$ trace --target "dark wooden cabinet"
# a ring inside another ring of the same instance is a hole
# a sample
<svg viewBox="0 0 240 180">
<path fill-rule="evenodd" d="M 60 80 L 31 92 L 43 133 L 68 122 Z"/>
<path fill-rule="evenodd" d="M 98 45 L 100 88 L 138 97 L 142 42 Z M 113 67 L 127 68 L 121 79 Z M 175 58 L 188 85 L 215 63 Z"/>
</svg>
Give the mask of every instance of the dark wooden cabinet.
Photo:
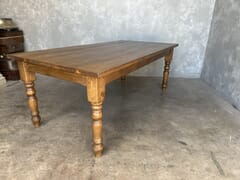
<svg viewBox="0 0 240 180">
<path fill-rule="evenodd" d="M 6 31 L 4 30 L 0 30 L 0 71 L 6 79 L 7 80 L 20 80 L 18 68 L 15 60 L 8 57 L 8 54 L 19 52 L 23 52 L 24 50 L 24 39 L 23 32 L 19 30 L 15 29 L 17 30 Z"/>
</svg>

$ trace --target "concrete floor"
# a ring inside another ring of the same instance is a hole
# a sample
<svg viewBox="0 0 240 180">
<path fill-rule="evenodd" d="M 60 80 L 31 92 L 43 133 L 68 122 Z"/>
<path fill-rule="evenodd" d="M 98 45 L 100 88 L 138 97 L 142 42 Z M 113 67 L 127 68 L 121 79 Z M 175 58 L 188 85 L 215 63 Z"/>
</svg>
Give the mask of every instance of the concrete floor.
<svg viewBox="0 0 240 180">
<path fill-rule="evenodd" d="M 160 88 L 161 78 L 146 78 L 128 77 L 126 82 L 116 81 L 107 86 L 107 95 L 104 105 L 104 140 L 105 150 L 102 158 L 94 159 L 91 149 L 91 130 L 90 107 L 87 101 L 85 88 L 79 85 L 39 75 L 36 85 L 42 119 L 42 126 L 38 129 L 34 129 L 31 123 L 24 88 L 21 82 L 12 83 L 0 93 L 1 100 L 0 107 L 0 179 L 45 179 L 78 179 L 82 180 L 89 179 L 106 180 L 111 179 L 130 180 L 153 179 L 176 180 L 211 179 L 240 179 L 240 113 L 224 100 L 216 95 L 215 91 L 198 79 L 170 79 L 168 93 L 162 96 Z"/>
</svg>

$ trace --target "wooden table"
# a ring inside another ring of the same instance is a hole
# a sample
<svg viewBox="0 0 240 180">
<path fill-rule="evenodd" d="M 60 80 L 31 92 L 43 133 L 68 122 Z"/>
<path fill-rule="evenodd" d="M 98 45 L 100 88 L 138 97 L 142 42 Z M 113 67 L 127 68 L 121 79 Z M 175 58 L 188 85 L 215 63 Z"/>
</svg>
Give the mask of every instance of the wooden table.
<svg viewBox="0 0 240 180">
<path fill-rule="evenodd" d="M 110 82 L 119 78 L 124 77 L 129 73 L 146 65 L 162 57 L 165 57 L 165 64 L 162 83 L 162 90 L 165 91 L 167 86 L 170 64 L 173 56 L 173 50 L 178 44 L 155 43 L 151 42 L 125 41 L 117 41 L 115 42 L 110 42 L 61 48 L 28 52 L 14 54 L 10 57 L 14 57 L 17 61 L 20 72 L 21 79 L 24 81 L 28 98 L 29 107 L 31 111 L 33 125 L 36 127 L 40 127 L 40 117 L 38 107 L 38 103 L 34 86 L 35 74 L 38 73 L 74 82 L 86 86 L 87 90 L 87 96 L 92 108 L 93 151 L 94 151 L 96 157 L 101 157 L 103 149 L 102 128 L 102 106 L 105 95 L 105 86 Z"/>
</svg>

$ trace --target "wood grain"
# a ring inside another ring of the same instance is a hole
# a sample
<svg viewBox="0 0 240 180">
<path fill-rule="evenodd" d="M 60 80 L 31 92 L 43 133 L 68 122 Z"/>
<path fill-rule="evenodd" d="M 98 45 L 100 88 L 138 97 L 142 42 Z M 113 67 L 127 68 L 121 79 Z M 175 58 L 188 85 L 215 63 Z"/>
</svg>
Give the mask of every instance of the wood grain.
<svg viewBox="0 0 240 180">
<path fill-rule="evenodd" d="M 40 119 L 41 119 L 39 114 L 38 105 L 38 101 L 36 96 L 36 92 L 34 87 L 35 73 L 28 70 L 27 65 L 27 64 L 22 62 L 18 62 L 19 72 L 20 70 L 20 76 L 21 78 L 24 82 L 26 89 L 26 93 L 28 97 L 28 104 L 31 112 L 32 118 L 32 122 L 33 124 L 36 128 L 40 126 Z"/>
<path fill-rule="evenodd" d="M 161 54 L 177 46 L 177 44 L 156 43 L 148 42 L 124 41 L 117 41 L 117 42 L 93 44 L 94 45 L 87 45 L 55 49 L 45 50 L 34 52 L 21 53 L 12 55 L 18 60 L 23 61 L 34 64 L 48 66 L 54 68 L 54 67 L 66 70 L 64 71 L 78 72 L 82 74 L 86 74 L 90 76 L 101 77 L 111 71 L 121 69 L 121 66 L 131 66 L 133 61 L 140 62 L 145 59 L 150 55 L 153 55 L 161 57 Z"/>
<path fill-rule="evenodd" d="M 100 78 L 88 78 L 87 83 L 87 91 L 88 101 L 90 102 L 92 109 L 92 117 L 93 123 L 92 121 L 93 140 L 93 150 L 96 157 L 100 157 L 102 155 L 103 149 L 102 126 L 103 128 L 102 117 L 102 106 L 105 96 L 105 84 L 104 79 Z"/>
<path fill-rule="evenodd" d="M 32 115 L 32 120 L 36 128 L 40 125 L 40 119 L 34 87 L 35 73 L 39 73 L 58 78 L 78 83 L 87 87 L 87 97 L 92 109 L 92 123 L 93 145 L 93 150 L 96 157 L 101 157 L 103 150 L 103 139 L 102 135 L 103 123 L 102 119 L 103 115 L 102 109 L 105 96 L 105 88 L 108 83 L 112 81 L 120 78 L 124 80 L 127 74 L 163 57 L 165 57 L 165 66 L 164 70 L 162 88 L 166 90 L 169 72 L 170 64 L 173 54 L 173 49 L 178 45 L 176 44 L 129 41 L 118 41 L 114 42 L 111 42 L 77 46 L 44 50 L 16 54 L 11 55 L 18 61 L 21 79 L 25 82 L 27 96 L 29 97 L 29 105 Z"/>
<path fill-rule="evenodd" d="M 169 75 L 170 66 L 173 55 L 173 49 L 172 49 L 167 56 L 166 55 L 164 59 L 165 63 L 163 75 L 162 86 L 162 91 L 165 92 L 166 92 L 167 87 L 168 83 Z"/>
</svg>

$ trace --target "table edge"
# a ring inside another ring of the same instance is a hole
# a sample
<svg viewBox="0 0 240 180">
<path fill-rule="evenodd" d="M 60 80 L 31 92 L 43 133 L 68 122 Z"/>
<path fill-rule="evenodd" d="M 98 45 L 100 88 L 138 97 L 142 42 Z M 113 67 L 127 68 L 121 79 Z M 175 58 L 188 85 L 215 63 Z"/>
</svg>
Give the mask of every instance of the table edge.
<svg viewBox="0 0 240 180">
<path fill-rule="evenodd" d="M 44 66 L 51 69 L 52 68 L 53 69 L 65 71 L 72 73 L 77 73 L 75 74 L 81 75 L 99 78 L 101 78 L 117 71 L 123 69 L 127 67 L 133 66 L 133 65 L 141 62 L 141 59 L 145 60 L 149 58 L 154 58 L 154 56 L 161 58 L 161 53 L 163 53 L 172 49 L 173 49 L 178 46 L 178 44 L 172 43 L 164 43 L 170 45 L 168 48 L 154 52 L 154 53 L 143 56 L 139 58 L 133 60 L 124 64 L 122 64 L 119 66 L 114 67 L 109 69 L 102 72 L 95 72 L 87 71 L 77 68 L 72 68 L 59 65 L 52 65 L 54 64 L 43 62 L 45 63 L 40 62 L 36 62 L 36 61 L 30 58 L 28 58 L 20 57 L 14 54 L 9 54 L 8 57 L 10 57 L 16 60 L 17 61 L 23 62 L 28 64 L 32 64 L 38 66 Z M 115 41 L 113 42 L 117 42 L 119 41 Z M 142 42 L 141 41 L 138 41 L 138 42 Z M 145 42 L 146 41 L 142 41 L 143 42 Z M 151 42 L 154 43 L 156 42 Z M 59 48 L 54 48 L 57 49 Z"/>
</svg>

